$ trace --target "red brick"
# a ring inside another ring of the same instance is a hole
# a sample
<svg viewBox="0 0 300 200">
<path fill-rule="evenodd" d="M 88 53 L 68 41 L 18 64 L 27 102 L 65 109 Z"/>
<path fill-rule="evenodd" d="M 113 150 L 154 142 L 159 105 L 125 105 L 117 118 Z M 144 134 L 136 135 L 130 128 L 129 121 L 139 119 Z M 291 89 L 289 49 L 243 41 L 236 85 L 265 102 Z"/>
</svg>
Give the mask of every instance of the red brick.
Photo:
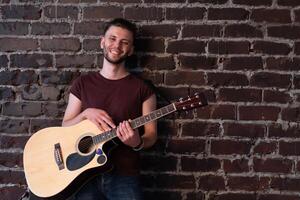
<svg viewBox="0 0 300 200">
<path fill-rule="evenodd" d="M 214 104 L 216 105 L 209 105 L 205 107 L 199 108 L 195 111 L 197 112 L 197 117 L 201 119 L 229 119 L 233 120 L 236 119 L 236 107 L 232 105 L 225 105 L 217 104 L 219 105 Z"/>
<path fill-rule="evenodd" d="M 260 54 L 258 53 L 273 55 L 288 55 L 291 51 L 291 49 L 289 45 L 285 43 L 278 43 L 266 41 L 255 41 L 253 46 L 254 50 L 254 52 Z"/>
<path fill-rule="evenodd" d="M 264 102 L 273 103 L 280 103 L 284 104 L 288 103 L 292 103 L 293 100 L 290 94 L 286 92 L 275 91 L 271 90 L 264 90 L 263 100 Z"/>
<path fill-rule="evenodd" d="M 193 70 L 202 69 L 215 69 L 218 67 L 217 64 L 217 58 L 213 57 L 199 56 L 191 56 L 179 55 L 178 57 L 180 68 L 185 69 L 195 69 Z"/>
<path fill-rule="evenodd" d="M 225 37 L 234 37 L 234 38 L 238 37 L 255 38 L 262 38 L 263 36 L 263 34 L 261 30 L 257 27 L 247 24 L 237 24 L 233 25 L 229 25 L 225 27 Z"/>
<path fill-rule="evenodd" d="M 162 56 L 164 57 L 158 56 L 142 56 L 140 59 L 140 65 L 142 68 L 146 68 L 152 70 L 171 70 L 175 69 L 176 65 L 173 56 Z"/>
<path fill-rule="evenodd" d="M 158 175 L 155 179 L 155 182 L 158 188 L 162 188 L 177 189 L 194 189 L 196 186 L 195 180 L 194 176 L 186 175 L 177 175 L 169 174 L 171 175 L 165 174 L 160 174 L 162 175 Z"/>
<path fill-rule="evenodd" d="M 141 75 L 141 78 L 151 82 L 153 84 L 163 84 L 164 80 L 164 75 L 163 73 L 155 72 L 148 71 L 144 71 Z"/>
<path fill-rule="evenodd" d="M 74 28 L 74 34 L 87 35 L 91 35 L 98 36 L 103 35 L 103 23 L 101 22 L 82 22 L 78 23 L 75 23 Z M 98 38 L 95 45 L 99 46 L 100 49 L 100 41 Z"/>
<path fill-rule="evenodd" d="M 158 52 L 162 53 L 165 52 L 165 47 L 164 40 L 162 39 L 138 39 L 136 43 L 135 50 L 138 52 Z"/>
<path fill-rule="evenodd" d="M 280 141 L 279 144 L 279 153 L 280 155 L 289 156 L 296 156 L 300 155 L 300 142 L 294 141 L 296 142 L 290 142 Z"/>
<path fill-rule="evenodd" d="M 224 4 L 229 0 L 188 0 L 189 3 L 203 3 L 218 4 Z"/>
<path fill-rule="evenodd" d="M 63 22 L 57 23 L 47 23 L 35 22 L 37 23 L 32 23 L 32 28 L 31 33 L 34 35 L 66 35 L 70 34 L 71 30 L 71 25 L 68 23 Z"/>
<path fill-rule="evenodd" d="M 263 5 L 267 6 L 271 6 L 272 4 L 272 0 L 262 0 L 258 1 L 252 0 L 233 0 L 234 5 L 235 4 L 242 5 L 257 6 L 263 6 Z"/>
<path fill-rule="evenodd" d="M 177 20 L 175 21 L 182 20 L 198 20 L 203 19 L 205 12 L 206 14 L 206 9 L 201 7 L 185 7 L 181 8 L 166 8 L 166 20 Z"/>
<path fill-rule="evenodd" d="M 21 167 L 23 166 L 22 155 L 23 154 L 17 153 L 0 153 L 0 165 L 6 167 Z"/>
<path fill-rule="evenodd" d="M 271 106 L 240 106 L 239 109 L 239 116 L 240 120 L 268 120 L 275 121 L 278 119 L 279 115 L 281 109 L 279 107 Z"/>
<path fill-rule="evenodd" d="M 228 58 L 224 59 L 223 63 L 224 69 L 231 70 L 254 70 L 263 69 L 263 62 L 261 57 L 230 57 L 232 58 Z"/>
<path fill-rule="evenodd" d="M 29 119 L 13 119 L 15 120 L 7 119 L 2 119 L 4 120 L 0 120 L 0 132 L 5 133 L 21 134 L 28 133 L 29 131 L 29 127 L 30 127 L 29 123 Z"/>
<path fill-rule="evenodd" d="M 167 37 L 176 38 L 178 35 L 180 30 L 180 26 L 179 25 L 167 24 L 158 24 L 156 25 L 141 25 L 139 33 L 140 37 L 162 37 L 166 38 Z"/>
<path fill-rule="evenodd" d="M 258 176 L 250 177 L 232 176 L 230 177 L 228 177 L 228 186 L 230 189 L 231 190 L 237 190 L 256 191 L 260 191 L 265 190 L 269 188 L 269 184 L 270 178 L 266 177 L 256 177 Z"/>
<path fill-rule="evenodd" d="M 255 73 L 251 76 L 250 83 L 251 86 L 262 87 L 270 87 L 285 88 L 289 88 L 291 85 L 291 75 L 287 74 L 281 74 L 269 72 L 259 72 Z M 277 81 L 274 81 L 275 80 Z"/>
<path fill-rule="evenodd" d="M 300 22 L 300 10 L 299 9 L 294 11 L 295 18 L 295 22 Z"/>
<path fill-rule="evenodd" d="M 225 181 L 223 177 L 221 176 L 210 175 L 206 175 L 204 176 L 200 176 L 198 180 L 199 188 L 199 189 L 204 190 L 210 190 L 208 191 L 217 190 L 224 190 L 225 188 Z"/>
<path fill-rule="evenodd" d="M 166 99 L 170 101 L 173 100 L 177 100 L 181 97 L 185 97 L 185 96 L 189 95 L 189 91 L 188 89 L 190 88 L 186 87 L 175 87 L 177 88 L 171 87 L 158 87 L 158 91 L 160 92 L 160 96 L 161 95 Z"/>
<path fill-rule="evenodd" d="M 202 54 L 200 53 L 205 53 L 206 42 L 194 40 L 177 40 L 173 41 L 169 41 L 168 43 L 167 50 L 168 53 L 180 53 L 184 52 L 191 53 L 197 53 Z"/>
<path fill-rule="evenodd" d="M 213 40 L 209 42 L 208 47 L 208 51 L 209 53 L 220 54 L 248 54 L 249 52 L 250 43 L 246 41 L 215 41 Z"/>
<path fill-rule="evenodd" d="M 300 26 L 288 25 L 283 25 L 281 26 L 271 26 L 267 27 L 267 32 L 269 37 L 275 37 L 289 39 L 299 39 L 300 37 Z"/>
<path fill-rule="evenodd" d="M 253 149 L 254 154 L 258 154 L 262 155 L 267 154 L 274 154 L 277 150 L 277 143 L 275 142 L 269 142 L 261 141 L 254 147 L 254 151 Z"/>
<path fill-rule="evenodd" d="M 183 28 L 182 33 L 182 37 L 209 37 L 207 38 L 214 37 L 221 37 L 222 27 L 219 25 L 184 25 Z"/>
<path fill-rule="evenodd" d="M 41 13 L 42 11 L 40 7 L 39 6 L 27 5 L 11 5 L 7 6 L 3 6 L 1 7 L 1 11 L 2 19 L 16 19 L 33 20 L 37 20 L 41 18 Z"/>
<path fill-rule="evenodd" d="M 300 5 L 300 2 L 296 0 L 278 0 L 277 3 L 278 5 L 283 6 L 294 6 L 295 7 Z"/>
<path fill-rule="evenodd" d="M 122 12 L 123 8 L 122 7 L 112 6 L 97 6 L 93 7 L 91 6 L 89 7 L 85 7 L 83 10 L 83 19 L 106 19 L 122 17 Z"/>
<path fill-rule="evenodd" d="M 53 66 L 53 56 L 49 54 L 14 54 L 16 55 L 11 55 L 11 67 L 24 68 L 52 68 Z"/>
<path fill-rule="evenodd" d="M 250 19 L 256 22 L 260 22 L 275 23 L 290 23 L 291 21 L 291 15 L 290 10 L 286 9 L 255 9 L 253 10 L 252 11 L 252 15 L 251 13 Z"/>
<path fill-rule="evenodd" d="M 12 200 L 19 199 L 23 194 L 24 192 L 25 194 L 25 188 L 20 186 L 4 186 L 0 188 L 0 195 L 2 200 Z"/>
<path fill-rule="evenodd" d="M 264 125 L 248 124 L 229 123 L 224 123 L 223 126 L 224 131 L 224 135 L 231 136 L 236 136 L 254 138 L 260 138 L 265 136 L 266 132 L 266 128 Z"/>
<path fill-rule="evenodd" d="M 77 20 L 79 15 L 79 11 L 78 7 L 72 6 L 46 6 L 44 9 L 44 15 L 48 18 L 53 19 L 57 19 L 57 18 L 61 19 L 65 18 L 66 19 L 70 19 Z"/>
<path fill-rule="evenodd" d="M 280 124 L 272 124 L 269 129 L 269 137 L 284 138 L 298 138 L 299 136 L 299 127 L 297 126 L 289 126 L 286 128 L 284 127 Z"/>
<path fill-rule="evenodd" d="M 95 68 L 97 64 L 96 63 L 96 55 L 87 54 L 89 55 L 83 54 L 77 54 L 75 55 L 57 55 L 56 58 L 56 67 L 61 68 Z"/>
<path fill-rule="evenodd" d="M 279 194 L 262 194 L 262 196 L 261 194 L 257 200 L 284 200 L 282 199 L 287 200 L 300 200 L 300 197 L 295 195 L 291 195 Z"/>
<path fill-rule="evenodd" d="M 29 23 L 17 22 L 0 22 L 0 35 L 27 35 L 29 31 Z"/>
<path fill-rule="evenodd" d="M 182 171 L 197 172 L 212 172 L 217 171 L 220 169 L 221 165 L 219 160 L 217 159 L 212 158 L 202 159 L 198 159 L 187 157 L 182 157 L 181 160 L 181 167 Z"/>
<path fill-rule="evenodd" d="M 218 136 L 220 133 L 220 126 L 218 123 L 204 122 L 187 122 L 182 124 L 182 134 L 181 134 L 183 137 L 186 136 L 200 137 L 201 136 Z"/>
<path fill-rule="evenodd" d="M 9 170 L 11 171 L 0 171 L 0 182 L 3 183 L 7 183 L 16 184 L 25 185 L 26 181 L 25 182 L 25 177 L 24 172 L 20 171 L 13 171 Z"/>
<path fill-rule="evenodd" d="M 187 193 L 187 199 L 190 200 L 205 200 L 205 194 L 202 192 L 190 192 L 192 193 Z"/>
<path fill-rule="evenodd" d="M 1 38 L 0 41 L 0 51 L 12 52 L 17 51 L 32 51 L 37 50 L 38 46 L 38 40 L 34 39 L 12 38 Z"/>
<path fill-rule="evenodd" d="M 225 88 L 221 88 L 219 91 L 219 95 L 218 99 L 219 101 L 240 102 L 262 102 L 262 90 L 252 89 L 239 89 Z"/>
<path fill-rule="evenodd" d="M 221 194 L 211 194 L 209 200 L 256 200 L 256 195 L 254 194 L 235 193 L 223 193 Z"/>
<path fill-rule="evenodd" d="M 271 179 L 270 187 L 275 190 L 286 191 L 294 191 L 296 192 L 300 190 L 300 179 L 296 178 L 275 178 L 275 177 Z"/>
<path fill-rule="evenodd" d="M 125 18 L 133 20 L 148 20 L 146 21 L 154 20 L 161 21 L 163 18 L 163 10 L 162 8 L 152 7 L 127 7 L 129 8 L 125 8 L 125 12 L 124 14 Z"/>
<path fill-rule="evenodd" d="M 208 20 L 247 20 L 249 17 L 249 11 L 246 10 L 241 8 L 209 8 L 208 11 Z"/>
<path fill-rule="evenodd" d="M 282 111 L 282 119 L 286 121 L 288 121 L 299 122 L 300 118 L 300 114 L 299 111 L 300 111 L 299 107 L 296 107 L 292 108 L 284 108 Z"/>
<path fill-rule="evenodd" d="M 208 80 L 208 85 L 210 85 L 214 87 L 227 86 L 245 86 L 249 84 L 249 82 L 247 77 L 245 74 L 231 73 L 213 72 L 209 72 L 208 74 L 207 72 Z"/>
<path fill-rule="evenodd" d="M 223 163 L 223 169 L 225 173 L 236 173 L 249 172 L 249 160 L 245 159 L 236 159 L 234 160 L 224 160 Z"/>
<path fill-rule="evenodd" d="M 250 153 L 251 145 L 251 143 L 247 141 L 228 140 L 215 140 L 211 141 L 211 154 L 220 155 L 230 155 L 228 154 L 246 155 Z"/>
<path fill-rule="evenodd" d="M 290 173 L 292 169 L 293 165 L 293 161 L 286 159 L 279 159 L 281 158 L 275 159 L 262 159 L 254 158 L 253 163 L 253 168 L 255 172 L 262 172 L 281 173 Z"/>
<path fill-rule="evenodd" d="M 47 39 L 41 40 L 41 48 L 42 50 L 51 51 L 75 51 L 75 52 L 80 50 L 81 46 L 80 42 L 78 38 L 57 38 L 53 39 Z"/>
<path fill-rule="evenodd" d="M 173 139 L 169 141 L 167 149 L 168 152 L 184 154 L 185 153 L 201 153 L 205 151 L 205 140 L 197 139 L 192 139 L 178 140 Z"/>
<path fill-rule="evenodd" d="M 197 72 L 179 71 L 171 71 L 166 74 L 165 81 L 166 85 L 204 85 L 205 83 L 204 73 L 202 72 Z"/>
</svg>

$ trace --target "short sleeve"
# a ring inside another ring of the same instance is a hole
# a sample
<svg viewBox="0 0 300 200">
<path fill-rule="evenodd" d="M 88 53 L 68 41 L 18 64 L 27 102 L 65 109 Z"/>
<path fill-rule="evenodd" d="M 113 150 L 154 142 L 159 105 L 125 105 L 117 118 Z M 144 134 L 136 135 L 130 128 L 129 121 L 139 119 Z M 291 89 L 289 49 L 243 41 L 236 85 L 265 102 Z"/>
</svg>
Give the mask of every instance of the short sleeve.
<svg viewBox="0 0 300 200">
<path fill-rule="evenodd" d="M 77 98 L 81 100 L 81 96 L 82 86 L 83 88 L 82 83 L 82 78 L 81 76 L 77 78 L 76 78 L 72 84 L 70 91 L 70 93 L 71 93 L 77 97 Z"/>
<path fill-rule="evenodd" d="M 154 91 L 151 85 L 150 87 L 150 84 L 145 82 L 146 81 L 142 81 L 141 94 L 141 96 L 142 102 L 146 101 L 148 98 L 154 94 Z"/>
</svg>

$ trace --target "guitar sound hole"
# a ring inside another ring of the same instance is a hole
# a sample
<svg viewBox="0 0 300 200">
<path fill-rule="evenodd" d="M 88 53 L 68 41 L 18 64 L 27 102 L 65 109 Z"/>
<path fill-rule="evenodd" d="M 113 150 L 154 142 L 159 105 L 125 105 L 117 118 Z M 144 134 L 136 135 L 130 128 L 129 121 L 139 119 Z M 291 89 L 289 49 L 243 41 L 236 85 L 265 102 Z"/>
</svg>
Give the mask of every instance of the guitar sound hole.
<svg viewBox="0 0 300 200">
<path fill-rule="evenodd" d="M 93 146 L 94 148 L 92 137 L 90 136 L 85 136 L 87 137 L 83 137 L 79 142 L 78 146 L 78 150 L 83 154 L 87 154 L 93 150 L 94 150 Z"/>
</svg>

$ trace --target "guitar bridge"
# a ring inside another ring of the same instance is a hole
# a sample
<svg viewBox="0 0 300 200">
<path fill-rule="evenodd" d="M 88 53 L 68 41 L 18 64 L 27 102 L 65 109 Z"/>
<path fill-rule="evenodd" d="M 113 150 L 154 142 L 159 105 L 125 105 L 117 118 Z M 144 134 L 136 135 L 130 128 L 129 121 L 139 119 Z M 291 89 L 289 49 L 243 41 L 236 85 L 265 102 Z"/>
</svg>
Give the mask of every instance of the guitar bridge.
<svg viewBox="0 0 300 200">
<path fill-rule="evenodd" d="M 54 145 L 54 155 L 56 163 L 58 166 L 59 170 L 61 170 L 65 168 L 63 161 L 61 147 L 59 143 L 58 143 Z"/>
</svg>

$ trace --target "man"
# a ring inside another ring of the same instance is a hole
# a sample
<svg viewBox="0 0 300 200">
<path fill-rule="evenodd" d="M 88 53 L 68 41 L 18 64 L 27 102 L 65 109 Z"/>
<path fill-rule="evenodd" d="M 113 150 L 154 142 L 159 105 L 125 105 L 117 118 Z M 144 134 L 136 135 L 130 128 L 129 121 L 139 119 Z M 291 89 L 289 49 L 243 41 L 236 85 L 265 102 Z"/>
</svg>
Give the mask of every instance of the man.
<svg viewBox="0 0 300 200">
<path fill-rule="evenodd" d="M 138 131 L 132 129 L 128 120 L 144 115 L 156 109 L 156 97 L 152 90 L 141 80 L 129 73 L 125 67 L 125 61 L 127 57 L 133 54 L 136 29 L 135 25 L 124 19 L 119 18 L 109 22 L 104 29 L 104 35 L 101 39 L 100 43 L 104 55 L 103 66 L 99 72 L 93 72 L 80 77 L 75 80 L 71 88 L 68 104 L 65 113 L 62 124 L 64 126 L 68 126 L 76 124 L 84 119 L 88 119 L 97 125 L 101 131 L 106 131 L 117 127 L 117 137 L 122 143 L 111 152 L 111 159 L 114 166 L 113 170 L 96 177 L 90 181 L 75 195 L 75 199 L 86 200 L 110 199 L 114 200 L 123 199 L 142 199 L 141 191 L 138 179 L 139 170 L 138 161 L 138 150 L 152 146 L 155 142 L 157 137 L 156 122 L 151 122 L 145 125 L 143 134 Z"/>
</svg>

